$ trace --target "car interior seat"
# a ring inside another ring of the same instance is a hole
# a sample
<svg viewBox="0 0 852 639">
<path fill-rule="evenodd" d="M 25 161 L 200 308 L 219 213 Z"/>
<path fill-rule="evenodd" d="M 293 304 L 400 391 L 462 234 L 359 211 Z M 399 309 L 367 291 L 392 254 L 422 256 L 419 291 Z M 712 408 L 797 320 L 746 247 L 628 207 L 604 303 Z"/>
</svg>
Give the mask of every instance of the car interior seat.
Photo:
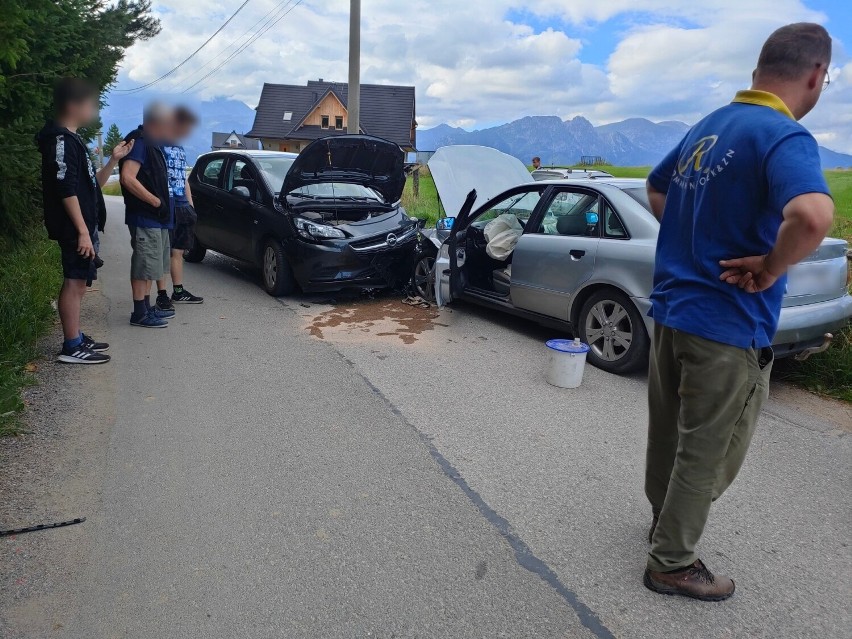
<svg viewBox="0 0 852 639">
<path fill-rule="evenodd" d="M 492 275 L 493 288 L 495 292 L 501 295 L 507 296 L 510 294 L 511 272 L 512 265 L 510 263 L 505 267 L 493 270 Z"/>
<path fill-rule="evenodd" d="M 561 235 L 578 236 L 587 236 L 588 225 L 585 213 L 581 214 L 572 214 L 560 216 L 556 225 L 557 232 Z"/>
</svg>

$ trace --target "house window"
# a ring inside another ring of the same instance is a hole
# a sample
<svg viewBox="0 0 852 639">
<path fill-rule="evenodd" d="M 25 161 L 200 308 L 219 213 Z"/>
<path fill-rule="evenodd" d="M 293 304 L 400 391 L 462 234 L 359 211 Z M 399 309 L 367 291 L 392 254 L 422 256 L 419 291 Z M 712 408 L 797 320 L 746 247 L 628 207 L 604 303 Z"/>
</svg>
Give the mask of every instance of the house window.
<svg viewBox="0 0 852 639">
<path fill-rule="evenodd" d="M 327 115 L 322 115 L 321 118 L 321 128 L 326 129 L 330 128 L 329 127 L 329 116 Z"/>
<path fill-rule="evenodd" d="M 289 111 L 285 111 L 283 117 L 283 121 L 291 121 L 292 119 L 293 112 Z"/>
<path fill-rule="evenodd" d="M 339 130 L 343 129 L 344 124 L 343 117 L 341 116 L 336 116 L 335 119 L 335 127 L 338 131 Z"/>
</svg>

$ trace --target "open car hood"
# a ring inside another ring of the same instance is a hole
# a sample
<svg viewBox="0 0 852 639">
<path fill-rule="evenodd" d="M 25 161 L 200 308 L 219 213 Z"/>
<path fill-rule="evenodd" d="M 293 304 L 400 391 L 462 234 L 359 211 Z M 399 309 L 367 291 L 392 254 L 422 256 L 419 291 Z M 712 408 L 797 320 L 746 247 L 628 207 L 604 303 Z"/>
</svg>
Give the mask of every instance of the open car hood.
<svg viewBox="0 0 852 639">
<path fill-rule="evenodd" d="M 405 182 L 403 150 L 396 144 L 384 139 L 363 135 L 340 135 L 322 138 L 314 141 L 299 154 L 285 176 L 281 191 L 282 197 L 303 186 L 322 183 L 349 183 L 362 185 L 376 191 L 391 205 L 401 198 Z"/>
<path fill-rule="evenodd" d="M 440 147 L 428 162 L 439 196 L 447 216 L 456 218 L 471 190 L 476 190 L 478 195 L 477 203 L 481 204 L 510 188 L 534 181 L 530 173 L 519 159 L 489 147 L 466 145 Z"/>
</svg>

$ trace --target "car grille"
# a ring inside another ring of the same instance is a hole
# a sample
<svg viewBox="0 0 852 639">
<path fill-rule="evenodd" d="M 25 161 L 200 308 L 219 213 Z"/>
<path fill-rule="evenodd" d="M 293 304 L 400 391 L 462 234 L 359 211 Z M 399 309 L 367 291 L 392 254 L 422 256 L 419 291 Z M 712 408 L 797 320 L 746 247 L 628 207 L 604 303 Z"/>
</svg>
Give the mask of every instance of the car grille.
<svg viewBox="0 0 852 639">
<path fill-rule="evenodd" d="M 395 249 L 415 239 L 418 231 L 418 225 L 415 224 L 398 234 L 392 233 L 361 240 L 354 241 L 350 243 L 351 248 L 358 253 L 365 252 L 378 251 L 391 249 Z M 389 243 L 388 239 L 391 235 L 396 238 L 393 243 Z"/>
</svg>

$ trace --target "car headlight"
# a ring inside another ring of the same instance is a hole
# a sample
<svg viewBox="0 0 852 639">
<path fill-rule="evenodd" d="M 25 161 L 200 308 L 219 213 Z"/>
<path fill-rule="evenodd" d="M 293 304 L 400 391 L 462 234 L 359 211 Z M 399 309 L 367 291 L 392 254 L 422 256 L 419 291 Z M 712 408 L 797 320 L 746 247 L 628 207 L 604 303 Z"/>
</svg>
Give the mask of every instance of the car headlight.
<svg viewBox="0 0 852 639">
<path fill-rule="evenodd" d="M 309 240 L 322 239 L 341 239 L 346 237 L 342 231 L 327 224 L 317 223 L 301 217 L 293 217 L 293 221 L 298 232 L 301 236 Z"/>
</svg>

